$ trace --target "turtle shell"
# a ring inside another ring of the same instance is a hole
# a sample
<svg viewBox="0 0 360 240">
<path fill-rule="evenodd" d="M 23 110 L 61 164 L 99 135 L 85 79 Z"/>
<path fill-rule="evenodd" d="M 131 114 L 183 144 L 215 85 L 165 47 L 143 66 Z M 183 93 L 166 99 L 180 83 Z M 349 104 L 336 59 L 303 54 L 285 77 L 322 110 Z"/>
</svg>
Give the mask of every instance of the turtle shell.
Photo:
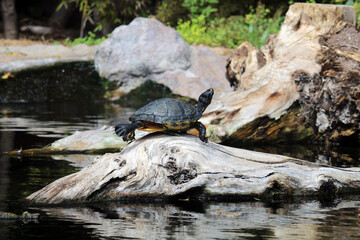
<svg viewBox="0 0 360 240">
<path fill-rule="evenodd" d="M 202 113 L 197 111 L 197 108 L 191 104 L 180 100 L 168 98 L 164 98 L 153 101 L 137 110 L 129 119 L 131 122 L 140 121 L 146 121 L 158 123 L 180 123 L 198 120 L 202 115 Z"/>
</svg>

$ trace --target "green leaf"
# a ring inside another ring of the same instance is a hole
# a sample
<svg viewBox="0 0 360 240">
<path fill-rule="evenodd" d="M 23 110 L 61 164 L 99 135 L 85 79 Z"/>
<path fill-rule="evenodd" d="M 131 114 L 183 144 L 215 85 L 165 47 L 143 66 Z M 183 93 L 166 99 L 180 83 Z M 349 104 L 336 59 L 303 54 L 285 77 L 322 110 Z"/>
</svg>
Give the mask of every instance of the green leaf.
<svg viewBox="0 0 360 240">
<path fill-rule="evenodd" d="M 56 9 L 56 11 L 58 11 L 63 7 L 68 8 L 68 5 L 66 0 L 62 0 Z"/>
</svg>

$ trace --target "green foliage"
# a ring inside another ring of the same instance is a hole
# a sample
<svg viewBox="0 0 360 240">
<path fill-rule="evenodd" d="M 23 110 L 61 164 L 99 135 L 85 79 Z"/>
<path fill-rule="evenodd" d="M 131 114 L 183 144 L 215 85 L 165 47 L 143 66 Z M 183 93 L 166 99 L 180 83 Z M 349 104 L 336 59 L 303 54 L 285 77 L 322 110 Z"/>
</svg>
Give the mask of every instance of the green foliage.
<svg viewBox="0 0 360 240">
<path fill-rule="evenodd" d="M 163 23 L 170 26 L 175 27 L 177 24 L 179 19 L 183 18 L 188 15 L 189 11 L 188 9 L 182 6 L 183 0 L 162 0 L 156 10 L 156 18 L 162 22 Z"/>
<path fill-rule="evenodd" d="M 224 10 L 221 10 L 226 1 L 228 7 L 235 3 L 231 1 L 207 0 L 159 0 L 155 5 L 154 1 L 146 0 L 61 0 L 58 8 L 65 7 L 72 2 L 77 4 L 82 14 L 82 25 L 81 30 L 83 32 L 87 21 L 93 23 L 95 27 L 94 32 L 99 31 L 107 27 L 110 31 L 115 24 L 130 22 L 135 16 L 146 16 L 155 12 L 158 19 L 166 24 L 173 26 L 179 31 L 185 40 L 192 44 L 204 44 L 212 46 L 223 46 L 233 48 L 237 47 L 244 41 L 248 41 L 258 47 L 262 46 L 265 42 L 270 34 L 278 32 L 284 19 L 282 8 L 277 6 L 283 6 L 284 1 L 276 1 L 276 6 L 271 6 L 272 11 L 259 1 L 258 7 L 254 8 L 250 6 L 256 1 L 239 0 L 234 10 L 227 7 L 226 15 L 223 14 Z M 307 2 L 315 3 L 318 2 L 325 3 L 354 5 L 358 15 L 358 23 L 360 23 L 360 0 L 307 0 Z M 96 39 L 92 36 L 72 40 L 68 39 L 66 43 L 72 45 L 80 43 L 84 43 L 90 45 L 97 44 L 104 39 Z M 230 14 L 244 14 L 246 8 L 251 10 L 248 14 L 233 16 Z M 290 0 L 289 4 L 294 3 L 294 0 Z M 150 9 L 156 5 L 156 10 Z"/>
<path fill-rule="evenodd" d="M 75 3 L 79 6 L 79 10 L 82 14 L 81 26 L 80 31 L 80 37 L 83 37 L 83 33 L 85 28 L 88 21 L 92 23 L 94 23 L 92 17 L 95 7 L 97 7 L 100 3 L 101 5 L 101 1 L 97 0 L 62 0 L 59 5 L 58 4 L 57 10 L 61 9 L 63 7 L 67 8 L 68 7 L 68 3 Z M 110 1 L 112 0 L 108 0 Z"/>
<path fill-rule="evenodd" d="M 284 19 L 281 9 L 278 9 L 272 17 L 269 17 L 270 11 L 262 4 L 258 4 L 257 9 L 250 8 L 250 13 L 243 16 L 233 16 L 226 19 L 224 18 L 216 18 L 207 23 L 206 16 L 201 15 L 188 21 L 179 21 L 177 29 L 186 41 L 192 44 L 205 44 L 211 46 L 223 46 L 233 48 L 235 48 L 245 41 L 249 41 L 254 45 L 258 47 L 262 46 L 265 42 L 270 34 L 278 32 Z"/>
<path fill-rule="evenodd" d="M 355 4 L 354 2 L 354 6 L 356 10 L 357 14 L 357 24 L 360 25 L 360 2 L 356 2 Z"/>
<path fill-rule="evenodd" d="M 114 26 L 132 19 L 137 16 L 146 16 L 147 4 L 151 1 L 147 0 L 61 0 L 60 4 L 58 5 L 57 10 L 61 9 L 63 7 L 67 8 L 69 3 L 74 3 L 78 6 L 82 16 L 80 33 L 80 37 L 83 37 L 83 33 L 85 29 L 87 23 L 89 22 L 95 26 L 94 32 L 103 31 L 105 27 L 106 33 L 112 30 L 113 25 Z"/>
<path fill-rule="evenodd" d="M 217 0 L 184 0 L 184 1 L 182 5 L 190 10 L 191 17 L 193 18 L 197 18 L 201 16 L 204 16 L 206 20 L 209 20 L 212 13 L 217 12 L 217 8 L 213 7 L 214 4 L 218 4 L 220 2 Z"/>
<path fill-rule="evenodd" d="M 91 45 L 97 45 L 104 41 L 106 39 L 105 37 L 97 38 L 96 37 L 95 33 L 91 32 L 88 32 L 88 36 L 86 36 L 82 38 L 77 38 L 72 41 L 70 38 L 66 38 L 64 44 L 72 47 L 73 46 L 79 44 L 85 44 L 90 46 Z"/>
<path fill-rule="evenodd" d="M 360 0 L 354 0 L 356 1 L 350 0 L 348 0 L 346 3 L 346 5 L 353 5 L 356 11 L 357 15 L 357 24 L 360 25 Z"/>
<path fill-rule="evenodd" d="M 265 8 L 265 5 L 259 4 L 255 11 L 251 6 L 250 13 L 245 16 L 245 32 L 247 28 L 248 41 L 252 43 L 258 47 L 262 46 L 266 41 L 270 34 L 277 33 L 280 29 L 284 19 L 282 15 L 282 9 L 278 9 L 274 14 L 273 17 L 267 17 L 270 13 L 269 9 Z"/>
<path fill-rule="evenodd" d="M 180 20 L 176 29 L 181 34 L 185 41 L 186 41 L 191 44 L 195 43 L 196 44 L 208 44 L 206 45 L 212 44 L 212 40 L 208 33 L 206 24 L 205 20 L 205 16 L 201 15 L 200 16 L 191 20 L 183 22 L 184 21 Z"/>
<path fill-rule="evenodd" d="M 343 4 L 350 1 L 346 0 L 307 0 L 306 3 L 311 3 L 315 4 L 316 3 L 333 4 Z M 289 1 L 289 5 L 293 4 L 297 1 L 291 0 Z M 351 0 L 350 0 L 351 2 L 353 1 Z M 345 4 L 348 5 L 350 4 Z"/>
</svg>

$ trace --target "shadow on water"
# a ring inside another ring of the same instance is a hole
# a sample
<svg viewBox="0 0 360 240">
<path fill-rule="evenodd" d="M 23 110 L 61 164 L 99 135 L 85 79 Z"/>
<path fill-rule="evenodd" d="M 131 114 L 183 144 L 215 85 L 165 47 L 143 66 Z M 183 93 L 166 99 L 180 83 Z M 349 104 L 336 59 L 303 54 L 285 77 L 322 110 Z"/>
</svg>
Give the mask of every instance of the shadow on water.
<svg viewBox="0 0 360 240">
<path fill-rule="evenodd" d="M 255 200 L 251 202 L 210 202 L 176 201 L 169 203 L 101 203 L 81 206 L 31 207 L 24 205 L 20 200 L 58 178 L 75 172 L 90 163 L 95 156 L 78 155 L 13 158 L 0 154 L 0 210 L 20 214 L 24 211 L 40 213 L 40 220 L 27 222 L 20 220 L 6 221 L 0 220 L 0 240 L 25 239 L 199 239 L 345 239 L 360 238 L 359 228 L 360 200 L 357 196 L 333 200 L 329 202 L 310 201 L 266 203 Z M 13 99 L 17 103 L 0 103 L 0 152 L 23 148 L 35 148 L 44 146 L 77 130 L 84 130 L 97 128 L 103 125 L 113 125 L 117 122 L 127 122 L 134 109 L 121 107 L 100 100 L 103 93 L 91 92 L 93 97 L 83 101 L 73 101 L 62 94 L 51 98 L 50 89 L 59 89 L 58 94 L 62 88 L 51 84 L 49 79 L 40 83 L 45 85 L 43 89 L 35 90 L 31 94 L 47 93 L 40 100 L 46 95 L 46 102 L 31 103 L 21 102 L 24 97 Z M 329 149 L 317 149 L 301 146 L 285 146 L 269 148 L 261 146 L 247 147 L 253 150 L 276 153 L 337 166 L 358 166 L 359 152 L 336 147 Z M 24 75 L 24 88 L 17 93 L 30 90 L 26 78 L 30 79 L 43 74 L 39 72 Z M 91 66 L 79 68 L 83 71 L 74 70 L 74 74 L 89 77 Z M 61 66 L 54 74 L 62 77 L 66 75 L 73 76 L 70 65 L 63 74 Z M 4 92 L 0 91 L 0 98 L 4 102 Z M 96 87 L 103 83 L 95 83 Z M 71 88 L 71 84 L 63 87 Z"/>
</svg>

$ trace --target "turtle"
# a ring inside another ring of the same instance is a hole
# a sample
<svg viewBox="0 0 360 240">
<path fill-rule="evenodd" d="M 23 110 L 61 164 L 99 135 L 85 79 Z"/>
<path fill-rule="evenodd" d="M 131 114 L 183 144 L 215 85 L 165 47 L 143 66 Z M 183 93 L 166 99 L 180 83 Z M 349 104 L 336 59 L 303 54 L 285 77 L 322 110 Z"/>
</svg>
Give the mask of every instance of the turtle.
<svg viewBox="0 0 360 240">
<path fill-rule="evenodd" d="M 211 102 L 214 92 L 215 91 L 211 88 L 204 92 L 199 96 L 198 103 L 196 106 L 181 100 L 170 98 L 162 98 L 151 102 L 137 110 L 129 119 L 131 123 L 129 124 L 117 124 L 115 127 L 115 133 L 125 141 L 133 141 L 135 136 L 135 128 L 144 131 L 154 131 L 171 133 L 184 132 L 190 129 L 194 128 L 198 130 L 200 140 L 204 142 L 208 141 L 205 136 L 206 132 L 206 128 L 202 123 L 198 121 L 201 117 L 203 112 Z"/>
</svg>

